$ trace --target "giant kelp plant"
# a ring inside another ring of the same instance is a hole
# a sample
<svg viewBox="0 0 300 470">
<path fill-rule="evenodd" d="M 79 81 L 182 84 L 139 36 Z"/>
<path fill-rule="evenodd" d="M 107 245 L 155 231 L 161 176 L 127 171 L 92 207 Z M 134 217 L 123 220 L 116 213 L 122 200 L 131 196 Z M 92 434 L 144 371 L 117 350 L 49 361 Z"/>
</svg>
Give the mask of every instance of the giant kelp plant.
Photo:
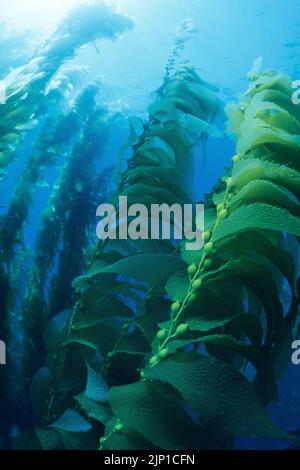
<svg viewBox="0 0 300 470">
<path fill-rule="evenodd" d="M 2 165 L 3 171 L 13 159 L 12 149 L 21 147 L 25 135 L 33 136 L 24 167 L 0 229 L 1 251 L 1 335 L 5 334 L 13 348 L 19 347 L 21 360 L 1 376 L 3 383 L 0 399 L 2 447 L 20 449 L 233 449 L 236 435 L 284 439 L 288 448 L 295 437 L 277 428 L 264 408 L 277 400 L 277 381 L 286 371 L 292 335 L 298 327 L 299 292 L 298 239 L 300 235 L 299 201 L 300 110 L 292 105 L 291 79 L 274 71 L 261 72 L 258 67 L 249 74 L 250 87 L 239 103 L 227 107 L 228 131 L 236 140 L 237 150 L 231 165 L 206 198 L 204 245 L 200 251 L 188 251 L 185 243 L 174 239 L 142 240 L 143 226 L 136 222 L 136 240 L 124 237 L 122 195 L 127 197 L 128 205 L 195 204 L 195 161 L 209 136 L 218 136 L 217 119 L 223 116 L 223 108 L 215 88 L 200 78 L 196 70 L 188 63 L 177 64 L 179 53 L 196 28 L 190 19 L 179 28 L 163 82 L 148 110 L 148 119 L 130 118 L 130 139 L 121 149 L 115 172 L 114 194 L 107 193 L 99 167 L 108 128 L 116 117 L 101 101 L 101 83 L 89 83 L 75 70 L 60 67 L 80 46 L 100 37 L 114 37 L 132 23 L 105 7 L 99 9 L 92 3 L 71 14 L 37 55 L 38 59 L 16 74 L 26 78 L 26 87 L 1 106 L 0 111 L 6 119 L 1 130 L 4 140 Z M 36 187 L 45 167 L 61 165 L 37 231 L 35 251 L 30 261 L 21 298 L 14 293 L 25 251 L 22 242 Z M 102 241 L 91 250 L 91 231 L 97 203 L 108 198 L 118 209 L 117 238 Z M 35 75 L 27 76 L 34 63 Z M 75 19 L 79 13 L 83 28 Z M 17 319 L 11 314 L 19 311 Z"/>
<path fill-rule="evenodd" d="M 289 234 L 299 237 L 298 172 L 297 158 L 299 154 L 299 113 L 291 104 L 291 83 L 288 78 L 273 72 L 267 72 L 254 78 L 245 100 L 239 107 L 229 107 L 230 121 L 238 136 L 237 154 L 233 159 L 234 166 L 220 182 L 207 202 L 205 245 L 199 253 L 185 251 L 183 244 L 182 256 L 189 267 L 171 276 L 166 285 L 166 292 L 172 301 L 169 320 L 159 323 L 156 333 L 151 335 L 152 353 L 144 355 L 140 381 L 112 388 L 108 400 L 114 416 L 107 425 L 105 434 L 101 441 L 101 448 L 145 446 L 144 438 L 155 448 L 205 448 L 231 446 L 234 434 L 242 435 L 289 438 L 273 425 L 261 406 L 276 398 L 276 380 L 287 366 L 288 351 L 293 329 L 297 325 L 299 274 L 297 264 L 297 247 Z M 189 435 L 189 443 L 184 441 Z"/>
</svg>

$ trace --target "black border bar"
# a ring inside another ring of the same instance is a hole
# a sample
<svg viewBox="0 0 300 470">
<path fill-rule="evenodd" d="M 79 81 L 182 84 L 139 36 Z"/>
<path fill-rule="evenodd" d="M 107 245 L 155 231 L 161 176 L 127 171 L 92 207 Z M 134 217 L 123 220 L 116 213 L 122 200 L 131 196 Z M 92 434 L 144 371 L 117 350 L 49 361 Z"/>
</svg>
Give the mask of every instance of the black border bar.
<svg viewBox="0 0 300 470">
<path fill-rule="evenodd" d="M 191 468 L 197 468 L 207 466 L 214 464 L 222 466 L 232 465 L 241 468 L 245 467 L 252 468 L 257 465 L 261 467 L 265 466 L 267 469 L 271 466 L 278 467 L 287 467 L 291 465 L 299 466 L 300 458 L 298 451 L 289 451 L 178 451 L 161 451 L 157 452 L 145 451 L 114 451 L 110 452 L 104 451 L 0 451 L 0 465 L 13 463 L 21 466 L 36 465 L 43 470 L 49 468 L 52 470 L 54 465 L 65 465 L 68 467 L 88 469 L 93 468 L 99 469 L 99 465 L 103 468 L 117 467 L 122 468 L 134 468 L 138 469 L 144 467 L 156 469 L 162 468 L 183 466 Z M 133 458 L 137 459 L 137 464 L 133 467 Z"/>
</svg>

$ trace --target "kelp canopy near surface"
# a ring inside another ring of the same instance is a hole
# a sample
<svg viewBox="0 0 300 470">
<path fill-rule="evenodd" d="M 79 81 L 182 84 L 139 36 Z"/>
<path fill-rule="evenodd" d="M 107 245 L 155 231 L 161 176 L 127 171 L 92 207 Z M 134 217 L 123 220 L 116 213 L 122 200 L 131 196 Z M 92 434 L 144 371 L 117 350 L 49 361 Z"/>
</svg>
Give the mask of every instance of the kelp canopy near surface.
<svg viewBox="0 0 300 470">
<path fill-rule="evenodd" d="M 63 64 L 72 59 L 80 48 L 101 38 L 114 40 L 121 34 L 133 27 L 133 21 L 115 12 L 105 3 L 91 0 L 85 4 L 73 9 L 67 17 L 58 25 L 57 29 L 29 63 L 13 71 L 5 77 L 1 84 L 1 91 L 2 101 L 0 105 L 0 117 L 1 121 L 0 132 L 1 139 L 0 156 L 0 169 L 3 173 L 13 159 L 24 134 L 23 130 L 27 130 L 37 125 L 38 112 L 43 113 L 43 97 L 47 95 L 47 86 Z"/>
<path fill-rule="evenodd" d="M 19 351 L 19 361 L 3 371 L 0 401 L 2 447 L 20 449 L 157 449 L 232 449 L 236 435 L 282 439 L 288 448 L 295 437 L 276 427 L 265 408 L 278 400 L 277 382 L 286 372 L 293 333 L 298 326 L 299 288 L 298 239 L 300 233 L 299 203 L 300 173 L 300 110 L 292 104 L 291 79 L 277 72 L 254 70 L 249 76 L 251 85 L 240 103 L 227 106 L 228 131 L 236 140 L 236 153 L 229 168 L 206 199 L 206 215 L 203 249 L 190 252 L 175 240 L 107 240 L 92 247 L 93 217 L 98 199 L 116 204 L 120 196 L 127 196 L 129 204 L 184 204 L 197 202 L 194 189 L 196 161 L 199 157 L 199 145 L 220 134 L 216 121 L 224 114 L 217 89 L 203 80 L 191 64 L 177 64 L 179 53 L 195 30 L 194 22 L 187 20 L 178 31 L 163 82 L 148 110 L 148 119 L 129 118 L 130 135 L 127 143 L 121 147 L 115 170 L 116 184 L 112 191 L 106 181 L 112 177 L 112 168 L 100 173 L 99 166 L 109 126 L 118 118 L 101 100 L 101 83 L 88 82 L 83 72 L 66 65 L 80 47 L 100 37 L 113 39 L 132 26 L 131 22 L 104 5 L 91 2 L 70 14 L 30 63 L 5 79 L 5 98 L 0 106 L 1 122 L 1 167 L 4 175 L 9 165 L 23 147 L 24 137 L 32 137 L 32 144 L 6 214 L 2 217 L 0 226 L 1 262 L 0 273 L 1 315 L 0 334 L 9 338 L 9 347 Z M 23 238 L 38 183 L 45 168 L 56 167 L 59 159 L 61 165 L 37 230 L 34 255 L 28 257 Z M 25 258 L 30 266 L 23 275 L 22 264 Z"/>
</svg>

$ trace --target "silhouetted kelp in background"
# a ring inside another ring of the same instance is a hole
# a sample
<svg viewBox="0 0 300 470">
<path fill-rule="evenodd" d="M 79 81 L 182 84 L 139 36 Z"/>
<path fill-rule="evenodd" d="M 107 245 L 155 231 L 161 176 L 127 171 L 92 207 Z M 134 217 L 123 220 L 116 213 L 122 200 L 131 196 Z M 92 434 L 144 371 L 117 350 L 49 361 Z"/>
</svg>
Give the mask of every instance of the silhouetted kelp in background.
<svg viewBox="0 0 300 470">
<path fill-rule="evenodd" d="M 173 240 L 105 240 L 91 250 L 91 232 L 97 201 L 117 203 L 119 196 L 127 196 L 129 204 L 196 203 L 193 188 L 197 144 L 218 135 L 217 119 L 224 116 L 217 89 L 202 80 L 190 63 L 176 63 L 187 39 L 196 31 L 191 20 L 186 21 L 177 34 L 162 84 L 149 108 L 147 122 L 132 116 L 128 142 L 120 150 L 120 159 L 115 168 L 115 185 L 114 195 L 104 182 L 111 170 L 99 174 L 98 164 L 102 157 L 108 129 L 117 118 L 101 100 L 101 83 L 91 83 L 76 69 L 61 65 L 72 58 L 77 49 L 99 37 L 114 38 L 133 24 L 107 7 L 91 3 L 72 12 L 29 65 L 10 76 L 5 103 L 0 106 L 2 145 L 0 159 L 3 175 L 28 132 L 34 135 L 33 143 L 6 214 L 2 217 L 0 229 L 1 253 L 1 338 L 8 338 L 11 349 L 17 344 L 21 352 L 18 364 L 1 369 L 2 387 L 0 397 L 2 446 L 20 449 L 212 449 L 234 448 L 234 436 L 240 435 L 294 440 L 273 423 L 264 408 L 268 403 L 277 401 L 277 380 L 284 374 L 290 357 L 289 351 L 293 330 L 297 327 L 299 298 L 298 238 L 300 234 L 299 203 L 300 176 L 299 149 L 300 110 L 292 104 L 292 88 L 290 78 L 273 71 L 261 71 L 258 66 L 249 76 L 251 86 L 239 104 L 227 106 L 228 130 L 237 139 L 237 152 L 225 174 L 206 198 L 206 217 L 203 250 L 192 252 Z M 20 299 L 14 290 L 25 254 L 22 239 L 37 185 L 45 167 L 57 166 L 60 159 L 62 165 L 37 232 L 34 254 L 29 261 L 30 276 L 25 281 L 26 290 Z M 21 315 L 11 320 L 16 304 Z"/>
<path fill-rule="evenodd" d="M 0 300 L 1 308 L 1 322 L 0 333 L 12 347 L 20 344 L 19 335 L 23 337 L 17 369 L 21 367 L 21 374 L 12 367 L 0 370 L 4 385 L 1 391 L 1 408 L 5 416 L 9 415 L 13 423 L 23 422 L 23 410 L 28 418 L 22 399 L 30 381 L 30 370 L 35 372 L 42 359 L 42 330 L 46 320 L 45 293 L 47 276 L 58 261 L 57 245 L 62 241 L 64 250 L 60 260 L 59 275 L 68 269 L 63 257 L 68 255 L 72 246 L 77 243 L 78 251 L 69 264 L 71 278 L 63 284 L 69 288 L 75 273 L 79 274 L 83 268 L 87 234 L 98 195 L 95 185 L 98 180 L 96 165 L 101 157 L 101 146 L 105 141 L 105 129 L 114 116 L 97 101 L 98 85 L 87 86 L 84 71 L 63 64 L 72 59 L 79 48 L 99 38 L 115 39 L 123 32 L 132 27 L 132 21 L 115 12 L 107 5 L 97 2 L 89 2 L 72 11 L 42 48 L 37 52 L 31 62 L 10 73 L 2 82 L 1 103 L 0 109 L 1 121 L 0 133 L 1 137 L 0 162 L 2 178 L 17 152 L 22 155 L 22 141 L 31 132 L 33 142 L 23 171 L 17 183 L 8 211 L 1 219 L 0 229 L 1 249 L 1 275 L 5 290 Z M 43 216 L 42 225 L 38 234 L 35 256 L 23 309 L 17 331 L 10 331 L 10 317 L 14 307 L 16 294 L 9 286 L 12 273 L 23 250 L 22 245 L 23 233 L 36 187 L 45 168 L 57 164 L 57 154 L 66 158 L 67 162 L 51 200 L 50 208 Z M 70 225 L 75 212 L 80 209 L 81 217 L 76 225 L 72 239 Z M 54 306 L 60 293 L 53 283 L 52 302 Z M 72 177 L 76 169 L 80 168 L 77 184 Z M 69 291 L 65 291 L 61 303 L 66 302 Z M 65 201 L 59 199 L 65 196 L 69 199 Z M 82 243 L 79 248 L 79 239 Z"/>
</svg>

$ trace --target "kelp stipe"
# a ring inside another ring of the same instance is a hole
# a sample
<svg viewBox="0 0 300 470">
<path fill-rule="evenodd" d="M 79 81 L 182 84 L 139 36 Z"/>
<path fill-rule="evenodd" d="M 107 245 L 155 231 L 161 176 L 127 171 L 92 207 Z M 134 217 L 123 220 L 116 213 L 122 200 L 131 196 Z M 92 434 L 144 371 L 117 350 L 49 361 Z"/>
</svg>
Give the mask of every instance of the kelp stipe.
<svg viewBox="0 0 300 470">
<path fill-rule="evenodd" d="M 60 214 L 63 235 L 60 249 L 56 254 L 58 262 L 57 272 L 52 280 L 49 304 L 50 317 L 65 309 L 73 306 L 75 300 L 73 296 L 72 282 L 75 276 L 82 274 L 87 268 L 85 251 L 89 243 L 89 238 L 93 230 L 97 201 L 101 198 L 106 198 L 105 194 L 100 194 L 97 186 L 97 165 L 101 161 L 107 138 L 108 127 L 113 123 L 114 115 L 110 114 L 110 110 L 98 104 L 99 99 L 98 94 L 102 84 L 93 84 L 85 88 L 78 101 L 78 106 L 83 111 L 77 110 L 77 115 L 83 124 L 81 130 L 82 136 L 80 140 L 74 147 L 59 182 L 59 188 L 56 192 L 55 199 L 51 201 L 57 214 Z"/>
<path fill-rule="evenodd" d="M 49 166 L 55 166 L 57 153 L 63 158 L 67 155 L 68 148 L 79 129 L 74 121 L 74 113 L 70 108 L 70 88 L 75 94 L 79 84 L 82 72 L 76 69 L 69 69 L 61 72 L 51 84 L 52 89 L 47 91 L 47 112 L 44 117 L 44 121 L 28 155 L 22 172 L 16 182 L 14 192 L 5 215 L 1 218 L 0 230 L 1 264 L 9 282 L 5 304 L 1 302 L 2 317 L 1 337 L 5 337 L 9 350 L 15 348 L 21 352 L 23 328 L 21 324 L 23 320 L 22 308 L 23 296 L 29 295 L 26 289 L 30 288 L 30 284 L 23 289 L 16 281 L 19 261 L 24 255 L 24 232 L 36 189 L 44 170 Z M 20 380 L 23 375 L 22 368 L 22 358 L 9 368 L 5 381 L 13 390 L 7 397 L 5 408 L 8 415 L 8 408 L 7 399 L 12 404 L 11 409 L 17 413 L 18 408 L 17 403 L 23 403 L 20 387 Z M 43 296 L 35 306 L 41 319 L 44 309 Z M 11 311 L 17 312 L 19 316 L 19 321 L 12 324 Z M 56 82 L 59 81 L 61 88 L 57 88 Z M 40 270 L 40 283 L 43 278 Z M 29 261 L 28 271 L 32 268 Z M 37 344 L 33 338 L 31 344 Z M 38 288 L 34 291 L 38 296 Z M 32 254 L 29 258 L 32 262 Z M 22 409 L 26 408 L 20 404 Z M 49 265 L 45 264 L 48 270 Z"/>
<path fill-rule="evenodd" d="M 141 382 L 110 388 L 109 402 L 115 417 L 107 424 L 105 436 L 101 440 L 101 449 L 138 448 L 146 446 L 166 449 L 223 447 L 225 434 L 289 439 L 290 437 L 274 425 L 261 406 L 276 398 L 276 381 L 278 361 L 282 369 L 282 358 L 287 356 L 287 347 L 298 312 L 298 296 L 299 274 L 288 244 L 283 241 L 283 232 L 299 236 L 298 177 L 297 168 L 299 129 L 297 111 L 291 107 L 291 89 L 289 79 L 268 71 L 256 78 L 248 93 L 249 99 L 235 110 L 231 123 L 239 130 L 238 153 L 233 159 L 234 167 L 220 183 L 217 191 L 208 202 L 212 209 L 207 212 L 204 249 L 197 254 L 183 251 L 182 256 L 188 264 L 188 269 L 172 276 L 165 287 L 172 301 L 170 320 L 161 324 L 152 345 L 152 353 L 146 356 L 145 368 L 141 372 Z M 209 426 L 213 426 L 213 436 L 202 426 L 187 422 L 185 411 L 191 410 Z M 290 303 L 283 306 L 280 294 L 284 279 L 289 285 Z M 256 370 L 256 375 L 249 380 L 250 362 Z M 289 162 L 286 147 L 294 149 Z M 185 435 L 189 435 L 189 443 L 185 442 Z M 203 354 L 203 344 L 208 354 Z"/>
<path fill-rule="evenodd" d="M 75 436 L 75 429 L 85 431 L 91 446 L 91 440 L 101 436 L 100 429 L 110 421 L 112 414 L 108 401 L 108 386 L 132 383 L 138 380 L 145 355 L 149 357 L 158 322 L 168 321 L 169 301 L 164 294 L 164 287 L 169 275 L 183 268 L 184 264 L 179 255 L 177 247 L 172 242 L 162 241 L 127 240 L 121 241 L 108 240 L 104 245 L 100 243 L 86 275 L 74 281 L 73 285 L 79 295 L 79 299 L 73 312 L 63 312 L 51 321 L 44 332 L 49 355 L 46 368 L 41 369 L 32 383 L 32 397 L 35 403 L 40 403 L 39 414 L 42 418 L 43 428 L 37 427 L 33 432 L 36 445 L 49 448 L 50 442 L 42 438 L 45 433 L 60 441 L 55 444 L 63 448 L 72 448 L 71 435 Z M 193 146 L 200 136 L 216 132 L 209 123 L 221 108 L 221 104 L 208 85 L 199 78 L 192 68 L 184 67 L 171 78 L 165 81 L 156 101 L 149 109 L 149 122 L 144 124 L 138 120 L 131 120 L 132 132 L 128 145 L 132 147 L 133 153 L 121 178 L 118 195 L 126 195 L 130 202 L 143 202 L 148 206 L 154 202 L 190 202 L 192 196 L 190 191 L 193 160 Z M 142 448 L 155 447 L 138 433 L 135 447 Z M 86 446 L 77 433 L 76 445 L 80 448 Z M 61 422 L 74 431 L 69 433 L 61 427 Z M 192 422 L 183 412 L 183 420 L 192 426 Z M 23 447 L 21 434 L 15 445 Z M 188 446 L 186 439 L 182 445 Z M 98 444 L 94 440 L 94 449 Z M 129 441 L 135 437 L 129 436 Z"/>
<path fill-rule="evenodd" d="M 73 117 L 77 122 L 75 128 L 79 131 L 56 183 L 48 207 L 42 215 L 42 222 L 38 231 L 34 263 L 28 288 L 27 294 L 24 300 L 22 314 L 24 333 L 24 349 L 21 375 L 18 382 L 21 388 L 25 386 L 25 391 L 27 414 L 30 410 L 29 403 L 28 377 L 32 377 L 45 360 L 43 340 L 43 332 L 46 322 L 59 311 L 70 309 L 74 305 L 74 300 L 71 286 L 73 278 L 83 273 L 86 268 L 86 259 L 85 250 L 88 246 L 90 230 L 93 221 L 99 194 L 96 187 L 97 175 L 96 167 L 100 160 L 105 142 L 107 127 L 114 117 L 109 114 L 109 110 L 98 105 L 98 85 L 93 84 L 83 89 L 76 100 L 73 112 Z M 39 351 L 38 358 L 35 351 Z"/>
</svg>

